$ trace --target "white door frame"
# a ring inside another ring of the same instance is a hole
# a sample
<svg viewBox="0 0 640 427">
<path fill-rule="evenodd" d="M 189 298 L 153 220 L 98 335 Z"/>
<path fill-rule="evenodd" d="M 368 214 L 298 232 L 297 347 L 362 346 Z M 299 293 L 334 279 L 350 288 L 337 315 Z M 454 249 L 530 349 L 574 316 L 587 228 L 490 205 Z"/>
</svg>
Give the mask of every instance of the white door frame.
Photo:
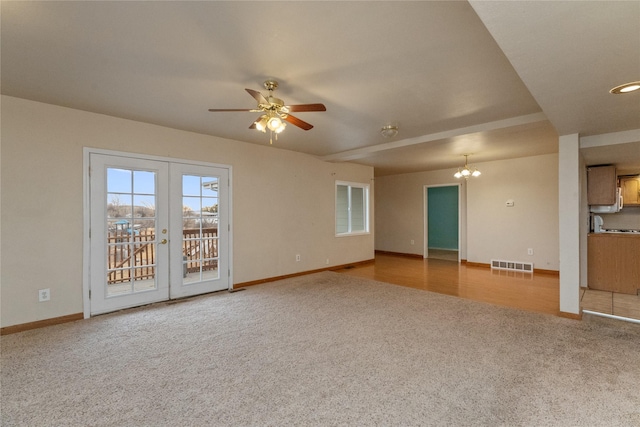
<svg viewBox="0 0 640 427">
<path fill-rule="evenodd" d="M 132 158 L 136 159 L 161 161 L 171 163 L 183 163 L 185 164 L 228 169 L 229 173 L 228 212 L 229 222 L 228 249 L 229 289 L 233 289 L 233 233 L 232 220 L 233 216 L 232 211 L 233 202 L 232 197 L 232 166 L 230 165 L 212 163 L 199 161 L 133 153 L 85 147 L 83 149 L 83 268 L 83 314 L 85 319 L 90 318 L 90 300 L 89 296 L 90 284 L 90 238 L 89 234 L 90 228 L 90 154 L 99 154 Z"/>
<path fill-rule="evenodd" d="M 458 182 L 444 184 L 424 185 L 423 188 L 423 258 L 428 258 L 428 189 L 436 187 L 449 187 L 458 186 L 458 263 L 462 258 L 463 253 L 462 248 L 463 241 L 466 242 L 466 234 L 463 239 L 462 215 L 463 209 L 462 201 L 463 203 L 463 188 L 462 183 Z M 466 251 L 463 252 L 466 258 Z"/>
</svg>

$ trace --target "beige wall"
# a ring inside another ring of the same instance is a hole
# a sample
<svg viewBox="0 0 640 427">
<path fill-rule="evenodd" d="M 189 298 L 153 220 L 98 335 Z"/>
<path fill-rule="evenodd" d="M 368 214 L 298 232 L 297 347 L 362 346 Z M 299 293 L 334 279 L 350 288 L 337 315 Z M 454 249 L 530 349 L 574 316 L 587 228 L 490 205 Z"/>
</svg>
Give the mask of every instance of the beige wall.
<svg viewBox="0 0 640 427">
<path fill-rule="evenodd" d="M 489 263 L 493 259 L 500 259 L 533 262 L 536 269 L 559 270 L 558 209 L 558 156 L 553 154 L 540 156 L 473 164 L 483 172 L 480 178 L 470 180 L 463 185 L 461 208 L 461 257 L 471 262 Z M 376 177 L 376 249 L 404 253 L 422 254 L 424 226 L 423 191 L 424 185 L 449 184 L 457 182 L 452 176 L 453 170 L 445 170 L 392 176 Z M 508 199 L 513 199 L 514 207 L 505 207 Z M 534 248 L 534 256 L 527 255 L 527 248 Z M 415 245 L 410 245 L 411 238 L 415 240 Z"/>
<path fill-rule="evenodd" d="M 326 163 L 304 154 L 182 131 L 9 97 L 2 96 L 1 197 L 1 323 L 3 327 L 82 312 L 83 266 L 83 148 L 87 147 L 232 165 L 233 195 L 233 232 L 234 282 L 239 283 L 326 267 L 328 258 L 330 266 L 374 258 L 374 234 L 336 238 L 334 229 L 335 181 L 340 180 L 373 184 L 373 168 L 358 165 Z M 38 304 L 37 289 L 51 288 L 51 301 Z M 301 262 L 295 262 L 295 254 L 301 254 Z"/>
<path fill-rule="evenodd" d="M 375 207 L 376 215 L 376 249 L 386 251 L 409 254 L 423 255 L 425 238 L 424 225 L 425 205 L 425 186 L 436 185 L 456 185 L 461 183 L 453 177 L 453 172 L 446 170 L 435 171 L 377 177 L 375 179 L 376 203 Z M 460 255 L 462 259 L 466 259 L 466 188 L 464 184 L 460 187 Z"/>
<path fill-rule="evenodd" d="M 483 163 L 477 166 L 484 172 L 479 179 L 470 183 L 468 191 L 468 251 L 469 261 L 488 263 L 492 259 L 498 259 L 533 262 L 536 269 L 559 270 L 559 219 L 558 196 L 558 155 L 547 155 Z M 506 207 L 506 202 L 509 198 L 514 201 L 514 207 Z M 534 248 L 534 256 L 527 255 L 527 248 Z"/>
</svg>

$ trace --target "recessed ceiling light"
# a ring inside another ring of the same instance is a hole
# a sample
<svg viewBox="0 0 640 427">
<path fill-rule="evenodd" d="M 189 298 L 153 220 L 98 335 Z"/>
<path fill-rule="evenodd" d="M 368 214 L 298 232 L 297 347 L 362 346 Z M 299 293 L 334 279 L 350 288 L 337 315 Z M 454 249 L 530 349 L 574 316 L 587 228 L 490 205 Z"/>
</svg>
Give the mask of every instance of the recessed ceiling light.
<svg viewBox="0 0 640 427">
<path fill-rule="evenodd" d="M 622 94 L 636 91 L 640 89 L 640 81 L 634 81 L 636 82 L 625 83 L 627 84 L 620 85 L 611 89 L 609 93 L 616 94 Z"/>
</svg>

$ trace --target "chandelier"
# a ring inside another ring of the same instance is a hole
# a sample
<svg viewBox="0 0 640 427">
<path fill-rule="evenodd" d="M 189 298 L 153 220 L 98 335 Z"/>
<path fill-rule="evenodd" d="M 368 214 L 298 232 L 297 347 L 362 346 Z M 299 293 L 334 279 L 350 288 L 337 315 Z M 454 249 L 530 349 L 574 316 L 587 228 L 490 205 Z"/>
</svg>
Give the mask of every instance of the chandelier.
<svg viewBox="0 0 640 427">
<path fill-rule="evenodd" d="M 455 178 L 464 178 L 468 180 L 469 176 L 477 177 L 481 175 L 481 173 L 478 169 L 474 167 L 473 169 L 469 168 L 467 161 L 468 155 L 465 154 L 465 163 L 463 168 L 462 169 L 458 168 L 457 172 L 454 175 Z"/>
</svg>

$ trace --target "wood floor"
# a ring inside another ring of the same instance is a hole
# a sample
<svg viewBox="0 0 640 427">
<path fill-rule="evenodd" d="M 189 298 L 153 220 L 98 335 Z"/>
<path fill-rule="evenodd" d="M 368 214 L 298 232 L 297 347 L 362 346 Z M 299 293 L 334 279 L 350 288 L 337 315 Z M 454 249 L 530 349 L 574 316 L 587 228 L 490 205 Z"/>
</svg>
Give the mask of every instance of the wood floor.
<svg viewBox="0 0 640 427">
<path fill-rule="evenodd" d="M 448 250 L 436 249 L 428 248 L 428 258 L 442 259 L 445 260 L 458 261 L 459 258 L 457 250 Z"/>
<path fill-rule="evenodd" d="M 427 259 L 415 258 L 386 254 L 376 254 L 375 263 L 362 265 L 336 271 L 346 274 L 385 282 L 474 300 L 536 312 L 559 315 L 559 276 L 550 274 L 513 272 L 468 265 L 449 260 L 431 258 Z M 640 320 L 640 296 L 581 289 L 581 309 Z"/>
<path fill-rule="evenodd" d="M 376 254 L 374 263 L 338 270 L 339 272 L 351 275 L 444 294 L 531 311 L 559 315 L 559 279 L 557 275 L 525 273 L 491 269 L 486 267 L 470 266 L 453 261 L 430 258 L 426 259 L 406 257 L 386 254 Z"/>
</svg>

